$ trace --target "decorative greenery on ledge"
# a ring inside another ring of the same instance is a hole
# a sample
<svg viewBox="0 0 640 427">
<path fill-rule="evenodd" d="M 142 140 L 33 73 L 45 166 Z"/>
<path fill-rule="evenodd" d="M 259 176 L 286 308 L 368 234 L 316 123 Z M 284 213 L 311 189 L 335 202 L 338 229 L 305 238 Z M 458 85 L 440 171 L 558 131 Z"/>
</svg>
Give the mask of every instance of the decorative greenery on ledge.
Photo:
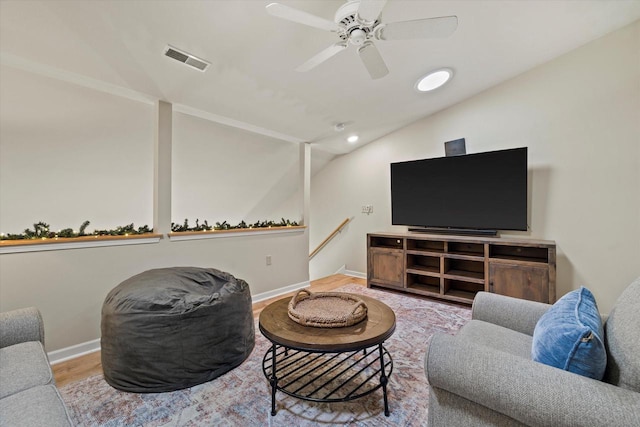
<svg viewBox="0 0 640 427">
<path fill-rule="evenodd" d="M 0 240 L 38 240 L 64 238 L 72 238 L 96 236 L 123 236 L 147 234 L 152 232 L 148 225 L 135 228 L 133 223 L 125 226 L 120 226 L 115 229 L 109 230 L 95 230 L 91 233 L 86 233 L 86 229 L 90 222 L 88 221 L 83 222 L 78 231 L 68 228 L 54 232 L 50 231 L 50 225 L 42 221 L 34 224 L 34 229 L 25 229 L 22 234 L 0 234 Z"/>
<path fill-rule="evenodd" d="M 196 219 L 195 226 L 190 227 L 187 219 L 184 220 L 183 224 L 171 223 L 171 232 L 205 231 L 218 230 L 252 229 L 277 227 L 298 226 L 298 222 L 282 218 L 280 222 L 270 221 L 258 221 L 249 225 L 245 221 L 241 221 L 238 225 L 230 225 L 225 219 L 222 223 L 218 222 L 213 226 L 210 225 L 206 219 L 202 224 L 199 223 L 199 219 Z"/>
</svg>

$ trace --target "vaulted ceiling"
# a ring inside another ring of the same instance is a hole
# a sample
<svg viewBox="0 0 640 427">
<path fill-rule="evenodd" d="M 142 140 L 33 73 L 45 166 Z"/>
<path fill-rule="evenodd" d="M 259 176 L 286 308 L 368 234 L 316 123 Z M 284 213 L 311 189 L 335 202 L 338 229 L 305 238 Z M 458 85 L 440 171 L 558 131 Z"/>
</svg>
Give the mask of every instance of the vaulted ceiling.
<svg viewBox="0 0 640 427">
<path fill-rule="evenodd" d="M 268 0 L 228 0 L 68 1 L 56 0 L 34 1 L 0 0 L 0 58 L 3 65 L 60 78 L 97 89 L 135 98 L 166 100 L 184 111 L 291 141 L 313 142 L 318 149 L 337 154 L 345 153 L 430 114 L 446 108 L 640 18 L 640 1 L 634 0 L 494 0 L 408 0 L 389 0 L 381 13 L 384 23 L 451 15 L 458 16 L 458 29 L 448 38 L 375 42 L 390 72 L 380 79 L 370 79 L 354 45 L 307 72 L 296 72 L 295 68 L 337 40 L 337 34 L 270 16 L 265 10 Z M 454 70 L 454 80 L 434 92 L 420 93 L 413 88 L 418 78 L 428 71 L 444 66 Z M 331 20 L 343 1 L 281 0 L 282 4 Z M 167 44 L 183 50 L 212 63 L 206 72 L 200 72 L 162 55 Z M 345 138 L 353 133 L 361 136 L 357 144 L 348 144 Z M 342 133 L 333 129 L 338 122 L 346 124 Z"/>
</svg>

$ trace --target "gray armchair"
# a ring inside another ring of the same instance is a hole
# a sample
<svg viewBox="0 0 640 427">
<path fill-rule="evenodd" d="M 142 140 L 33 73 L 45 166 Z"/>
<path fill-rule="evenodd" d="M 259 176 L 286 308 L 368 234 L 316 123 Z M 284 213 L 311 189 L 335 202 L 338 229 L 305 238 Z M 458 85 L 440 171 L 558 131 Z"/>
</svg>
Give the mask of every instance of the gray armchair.
<svg viewBox="0 0 640 427">
<path fill-rule="evenodd" d="M 0 427 L 60 427 L 73 425 L 56 387 L 47 356 L 44 349 L 44 330 L 42 318 L 39 311 L 33 307 L 0 313 Z"/>
<path fill-rule="evenodd" d="M 605 341 L 607 349 L 607 368 L 604 380 L 599 381 L 535 362 L 531 360 L 532 335 L 538 319 L 548 309 L 549 305 L 487 293 L 479 293 L 474 300 L 471 321 L 454 336 L 438 334 L 432 338 L 425 360 L 425 371 L 430 385 L 428 426 L 618 426 L 623 427 L 640 426 L 640 277 L 621 294 L 605 325 Z"/>
</svg>

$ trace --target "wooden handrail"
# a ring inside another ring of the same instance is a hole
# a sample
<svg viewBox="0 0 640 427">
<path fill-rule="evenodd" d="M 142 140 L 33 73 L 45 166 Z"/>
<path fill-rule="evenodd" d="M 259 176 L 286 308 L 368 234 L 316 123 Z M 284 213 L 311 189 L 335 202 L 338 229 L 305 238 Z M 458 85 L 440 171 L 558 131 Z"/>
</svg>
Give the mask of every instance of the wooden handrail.
<svg viewBox="0 0 640 427">
<path fill-rule="evenodd" d="M 311 252 L 309 256 L 309 259 L 313 258 L 331 239 L 341 231 L 344 226 L 351 221 L 351 218 L 346 218 L 337 228 L 316 247 L 316 249 Z"/>
</svg>

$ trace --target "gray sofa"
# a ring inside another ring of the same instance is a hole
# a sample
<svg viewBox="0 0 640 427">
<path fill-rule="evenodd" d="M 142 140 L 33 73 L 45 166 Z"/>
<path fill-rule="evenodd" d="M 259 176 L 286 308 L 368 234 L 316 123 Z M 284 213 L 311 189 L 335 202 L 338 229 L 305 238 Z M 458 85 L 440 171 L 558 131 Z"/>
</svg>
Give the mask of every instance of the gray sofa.
<svg viewBox="0 0 640 427">
<path fill-rule="evenodd" d="M 428 421 L 430 426 L 616 426 L 625 427 L 640 426 L 640 277 L 621 294 L 605 323 L 605 343 L 607 350 L 607 365 L 604 381 L 599 381 L 535 362 L 531 360 L 532 335 L 538 319 L 550 307 L 544 304 L 487 293 L 479 293 L 474 301 L 471 320 L 454 336 L 438 334 L 432 338 L 425 360 L 425 370 L 430 386 Z"/>
<path fill-rule="evenodd" d="M 73 425 L 57 390 L 47 356 L 44 349 L 44 329 L 41 315 L 35 307 L 0 313 L 0 426 L 28 427 L 33 426 L 61 427 Z"/>
</svg>

